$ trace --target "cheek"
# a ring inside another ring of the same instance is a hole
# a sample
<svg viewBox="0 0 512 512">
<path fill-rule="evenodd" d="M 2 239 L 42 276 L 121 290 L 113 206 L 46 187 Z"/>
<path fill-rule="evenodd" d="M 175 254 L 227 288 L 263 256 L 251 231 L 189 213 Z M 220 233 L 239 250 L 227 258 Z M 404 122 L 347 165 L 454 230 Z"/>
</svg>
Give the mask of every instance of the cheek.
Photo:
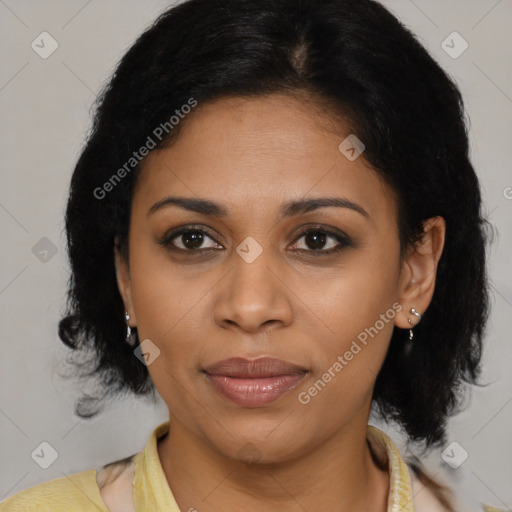
<svg viewBox="0 0 512 512">
<path fill-rule="evenodd" d="M 352 309 L 349 302 L 344 313 L 338 317 L 338 321 L 335 325 L 335 334 L 328 337 L 316 337 L 316 348 L 313 352 L 316 364 L 307 385 L 297 393 L 298 408 L 305 408 L 308 417 L 321 418 L 322 428 L 325 432 L 334 432 L 341 423 L 345 423 L 354 415 L 370 407 L 374 383 L 385 358 L 392 332 L 395 311 L 390 304 L 388 308 L 373 307 L 375 305 L 361 304 L 360 310 L 351 315 Z"/>
<path fill-rule="evenodd" d="M 153 239 L 149 228 L 134 224 L 130 240 L 130 269 L 132 294 L 138 326 L 143 332 L 144 336 L 162 344 L 173 336 L 173 331 L 180 327 L 179 323 L 194 315 L 194 306 L 207 291 L 204 276 L 202 280 L 192 278 L 189 269 L 184 269 L 179 265 L 173 264 L 169 254 Z"/>
<path fill-rule="evenodd" d="M 196 366 L 200 353 L 200 345 L 197 340 L 204 322 L 204 301 L 200 301 L 207 292 L 208 288 L 205 284 L 194 287 L 189 280 L 185 280 L 168 261 L 164 264 L 159 263 L 157 258 L 142 258 L 142 251 L 133 259 L 137 262 L 132 268 L 132 288 L 134 307 L 136 312 L 138 333 L 140 341 L 149 339 L 159 351 L 158 356 L 148 367 L 148 371 L 155 386 L 164 401 L 176 415 L 183 419 L 191 417 L 195 402 L 182 390 L 190 388 L 190 376 L 197 372 Z"/>
<path fill-rule="evenodd" d="M 130 266 L 133 302 L 136 313 L 138 334 L 140 341 L 148 339 L 160 350 L 159 357 L 147 368 L 156 384 L 163 379 L 167 382 L 163 388 L 169 387 L 170 374 L 178 376 L 193 368 L 196 361 L 198 348 L 197 337 L 204 322 L 205 297 L 211 287 L 206 275 L 201 279 L 192 279 L 176 265 L 171 264 L 164 251 L 153 242 L 149 243 L 146 239 L 144 243 L 134 243 Z"/>
<path fill-rule="evenodd" d="M 313 289 L 315 309 L 320 312 L 320 317 L 324 322 L 332 339 L 338 339 L 345 342 L 354 338 L 366 328 L 373 326 L 377 320 L 391 308 L 398 296 L 398 254 L 393 258 L 393 248 L 387 248 L 380 251 L 373 247 L 368 247 L 363 250 L 353 253 L 346 263 L 333 271 L 310 284 L 309 297 Z M 393 321 L 385 324 L 390 328 Z M 388 333 L 393 329 L 384 328 Z"/>
<path fill-rule="evenodd" d="M 339 415 L 347 414 L 367 401 L 387 351 L 394 327 L 394 319 L 398 308 L 396 283 L 398 278 L 396 261 L 391 258 L 379 258 L 379 252 L 368 251 L 359 255 L 356 260 L 329 277 L 317 291 L 323 290 L 323 294 L 315 294 L 322 299 L 321 307 L 317 306 L 324 325 L 321 331 L 324 335 L 312 337 L 316 340 L 314 355 L 316 372 L 312 377 L 313 386 L 307 389 L 302 402 L 310 401 L 312 407 L 324 408 L 335 407 Z"/>
</svg>

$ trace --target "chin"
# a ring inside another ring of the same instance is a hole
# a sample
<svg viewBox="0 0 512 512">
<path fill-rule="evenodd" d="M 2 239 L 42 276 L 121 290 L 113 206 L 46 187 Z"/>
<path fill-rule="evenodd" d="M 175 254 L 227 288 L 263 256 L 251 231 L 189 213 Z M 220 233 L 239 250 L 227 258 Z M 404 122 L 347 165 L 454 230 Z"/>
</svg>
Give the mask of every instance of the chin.
<svg viewBox="0 0 512 512">
<path fill-rule="evenodd" d="M 228 433 L 221 428 L 214 431 L 222 437 L 209 438 L 209 442 L 215 446 L 215 450 L 227 457 L 239 462 L 261 465 L 283 463 L 298 457 L 303 453 L 307 452 L 315 442 L 315 436 L 313 432 L 310 436 L 300 424 L 282 420 L 288 415 L 281 413 L 278 418 L 272 419 L 268 418 L 258 420 L 253 417 L 229 423 Z"/>
</svg>

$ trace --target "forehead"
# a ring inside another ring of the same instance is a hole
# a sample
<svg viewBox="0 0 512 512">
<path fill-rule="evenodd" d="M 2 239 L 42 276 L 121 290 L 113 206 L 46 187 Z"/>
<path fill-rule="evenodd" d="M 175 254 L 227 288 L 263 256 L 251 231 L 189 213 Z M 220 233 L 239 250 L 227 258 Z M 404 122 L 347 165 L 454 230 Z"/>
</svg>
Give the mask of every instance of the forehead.
<svg viewBox="0 0 512 512">
<path fill-rule="evenodd" d="M 243 211 L 257 214 L 274 210 L 283 202 L 304 197 L 342 195 L 348 199 L 364 203 L 368 213 L 390 215 L 395 213 L 394 194 L 362 156 L 351 162 L 339 149 L 339 145 L 351 133 L 348 125 L 334 119 L 312 102 L 304 99 L 276 94 L 251 98 L 228 98 L 198 106 L 183 122 L 179 137 L 168 147 L 151 152 L 143 162 L 134 199 L 134 206 L 148 208 L 166 195 L 207 197 L 226 206 L 228 214 Z"/>
</svg>

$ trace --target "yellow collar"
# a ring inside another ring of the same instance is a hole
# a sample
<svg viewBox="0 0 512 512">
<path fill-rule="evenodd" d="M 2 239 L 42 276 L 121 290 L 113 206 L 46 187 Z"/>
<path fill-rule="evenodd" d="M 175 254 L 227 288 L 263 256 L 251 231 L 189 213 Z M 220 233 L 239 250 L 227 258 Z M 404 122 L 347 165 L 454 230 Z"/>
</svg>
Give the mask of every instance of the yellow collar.
<svg viewBox="0 0 512 512">
<path fill-rule="evenodd" d="M 387 463 L 390 481 L 390 486 L 388 498 L 388 512 L 414 512 L 411 476 L 409 469 L 396 446 L 389 436 L 374 426 L 368 425 L 367 430 L 367 438 L 371 445 L 372 451 L 382 462 Z"/>
</svg>

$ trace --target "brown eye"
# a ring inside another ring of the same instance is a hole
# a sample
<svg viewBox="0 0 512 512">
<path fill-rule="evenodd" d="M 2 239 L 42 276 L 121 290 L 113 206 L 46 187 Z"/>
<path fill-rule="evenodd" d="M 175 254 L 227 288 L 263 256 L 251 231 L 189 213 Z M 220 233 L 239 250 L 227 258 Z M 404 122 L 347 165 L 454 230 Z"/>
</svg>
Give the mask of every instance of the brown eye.
<svg viewBox="0 0 512 512">
<path fill-rule="evenodd" d="M 331 237 L 320 231 L 310 231 L 304 235 L 304 239 L 306 247 L 309 249 L 315 250 L 320 249 L 324 249 L 327 239 Z"/>
<path fill-rule="evenodd" d="M 331 254 L 339 251 L 345 247 L 351 247 L 352 243 L 348 237 L 344 235 L 324 229 L 317 228 L 313 228 L 305 231 L 297 238 L 294 244 L 296 251 L 301 251 L 315 253 L 314 255 Z M 302 238 L 304 238 L 304 242 L 303 247 L 297 247 L 298 242 L 296 242 Z"/>
<path fill-rule="evenodd" d="M 160 244 L 171 249 L 175 249 L 190 252 L 213 249 L 219 248 L 219 244 L 203 230 L 188 228 L 183 228 L 166 235 Z M 208 243 L 210 239 L 210 245 L 203 245 Z"/>
</svg>

